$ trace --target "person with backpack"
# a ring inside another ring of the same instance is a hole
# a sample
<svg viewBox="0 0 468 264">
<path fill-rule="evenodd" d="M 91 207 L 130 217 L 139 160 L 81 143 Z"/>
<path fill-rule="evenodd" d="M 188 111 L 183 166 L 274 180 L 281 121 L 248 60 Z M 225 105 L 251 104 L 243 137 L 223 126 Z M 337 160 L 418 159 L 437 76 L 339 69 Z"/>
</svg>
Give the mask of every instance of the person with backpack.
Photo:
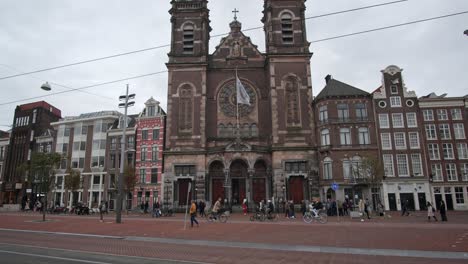
<svg viewBox="0 0 468 264">
<path fill-rule="evenodd" d="M 103 222 L 103 215 L 106 210 L 106 203 L 103 201 L 102 200 L 99 206 L 100 218 L 100 222 Z"/>
</svg>

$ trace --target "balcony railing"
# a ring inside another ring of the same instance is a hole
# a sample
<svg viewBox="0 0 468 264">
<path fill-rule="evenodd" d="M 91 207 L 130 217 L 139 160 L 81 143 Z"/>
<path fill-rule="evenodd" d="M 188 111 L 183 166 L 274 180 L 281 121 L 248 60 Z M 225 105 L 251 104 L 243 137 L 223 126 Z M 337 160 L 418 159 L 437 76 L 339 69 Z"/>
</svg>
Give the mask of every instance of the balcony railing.
<svg viewBox="0 0 468 264">
<path fill-rule="evenodd" d="M 368 118 L 370 117 L 355 117 L 353 118 L 330 118 L 323 120 L 319 120 L 319 125 L 331 124 L 344 123 L 357 123 L 364 122 L 368 122 L 372 121 Z"/>
</svg>

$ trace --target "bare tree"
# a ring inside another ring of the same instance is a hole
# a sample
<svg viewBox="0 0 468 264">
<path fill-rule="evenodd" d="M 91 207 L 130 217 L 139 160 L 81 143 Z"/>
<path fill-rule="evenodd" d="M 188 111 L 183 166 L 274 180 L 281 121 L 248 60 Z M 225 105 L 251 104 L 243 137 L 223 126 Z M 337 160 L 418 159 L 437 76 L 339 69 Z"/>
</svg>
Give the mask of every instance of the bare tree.
<svg viewBox="0 0 468 264">
<path fill-rule="evenodd" d="M 354 180 L 356 184 L 361 184 L 366 185 L 370 188 L 371 194 L 373 189 L 378 187 L 383 179 L 384 175 L 384 169 L 382 161 L 376 156 L 367 155 L 369 156 L 364 156 L 358 161 L 353 161 L 352 169 L 353 177 L 354 175 Z M 373 198 L 373 203 L 374 208 L 377 207 Z"/>
<path fill-rule="evenodd" d="M 78 170 L 73 169 L 69 170 L 69 174 L 66 176 L 64 182 L 65 188 L 69 193 L 70 191 L 70 200 L 69 202 L 72 207 L 73 204 L 73 200 L 76 194 L 77 194 L 76 191 L 81 188 L 82 182 L 81 176 L 81 172 Z"/>
<path fill-rule="evenodd" d="M 137 181 L 135 173 L 135 168 L 132 166 L 125 166 L 124 169 L 124 185 L 125 197 L 127 197 L 128 193 L 132 192 L 134 189 L 136 185 Z M 128 204 L 127 206 L 127 215 L 128 213 Z"/>
</svg>

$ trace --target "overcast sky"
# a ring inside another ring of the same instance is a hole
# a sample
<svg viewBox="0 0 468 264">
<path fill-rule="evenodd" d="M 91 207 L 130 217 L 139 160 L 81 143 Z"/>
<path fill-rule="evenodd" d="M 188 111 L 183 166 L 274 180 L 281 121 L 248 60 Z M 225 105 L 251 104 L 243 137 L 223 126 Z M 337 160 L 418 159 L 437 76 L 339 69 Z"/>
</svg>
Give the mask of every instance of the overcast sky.
<svg viewBox="0 0 468 264">
<path fill-rule="evenodd" d="M 0 0 L 0 77 L 141 49 L 168 44 L 170 40 L 170 0 L 82 0 L 78 1 L 48 0 Z M 407 87 L 421 96 L 432 92 L 447 93 L 451 96 L 463 96 L 468 93 L 468 36 L 462 34 L 468 27 L 468 14 L 458 16 L 366 34 L 311 44 L 310 50 L 314 53 L 311 61 L 313 94 L 317 95 L 324 86 L 324 75 L 331 74 L 336 79 L 370 92 L 380 86 L 382 69 L 393 64 L 401 67 Z M 9 79 L 0 80 L 0 129 L 7 130 L 12 122 L 16 105 L 41 100 L 45 100 L 61 110 L 64 117 L 82 113 L 106 110 L 117 110 L 118 96 L 124 94 L 126 83 L 130 84 L 131 92 L 136 93 L 136 105 L 128 111 L 133 114 L 140 112 L 145 101 L 152 96 L 166 108 L 167 94 L 167 73 L 91 88 L 81 92 L 73 92 L 10 104 L 5 103 L 36 96 L 45 96 L 49 93 L 38 89 L 46 81 L 75 88 L 166 70 L 167 54 L 170 48 L 166 47 L 141 53 Z M 458 12 L 468 11 L 468 0 L 410 0 L 406 2 L 349 13 L 307 20 L 306 24 L 309 41 Z M 263 0 L 211 0 L 209 4 L 212 35 L 228 32 L 234 7 L 239 9 L 238 18 L 244 29 L 261 26 Z M 390 0 L 307 0 L 306 17 L 392 1 Z M 265 51 L 263 29 L 245 32 L 261 50 Z M 220 41 L 221 37 L 212 37 L 210 44 L 211 53 Z M 67 89 L 53 84 L 53 91 L 59 92 Z"/>
</svg>

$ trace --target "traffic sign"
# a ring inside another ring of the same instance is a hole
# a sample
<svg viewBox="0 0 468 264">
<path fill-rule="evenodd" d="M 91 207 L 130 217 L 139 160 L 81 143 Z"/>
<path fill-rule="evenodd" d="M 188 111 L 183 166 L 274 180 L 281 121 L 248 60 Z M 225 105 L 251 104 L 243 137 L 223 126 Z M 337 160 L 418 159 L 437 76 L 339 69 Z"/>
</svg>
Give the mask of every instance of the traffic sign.
<svg viewBox="0 0 468 264">
<path fill-rule="evenodd" d="M 335 182 L 331 184 L 331 188 L 335 191 L 339 189 L 339 187 L 338 183 Z"/>
</svg>

